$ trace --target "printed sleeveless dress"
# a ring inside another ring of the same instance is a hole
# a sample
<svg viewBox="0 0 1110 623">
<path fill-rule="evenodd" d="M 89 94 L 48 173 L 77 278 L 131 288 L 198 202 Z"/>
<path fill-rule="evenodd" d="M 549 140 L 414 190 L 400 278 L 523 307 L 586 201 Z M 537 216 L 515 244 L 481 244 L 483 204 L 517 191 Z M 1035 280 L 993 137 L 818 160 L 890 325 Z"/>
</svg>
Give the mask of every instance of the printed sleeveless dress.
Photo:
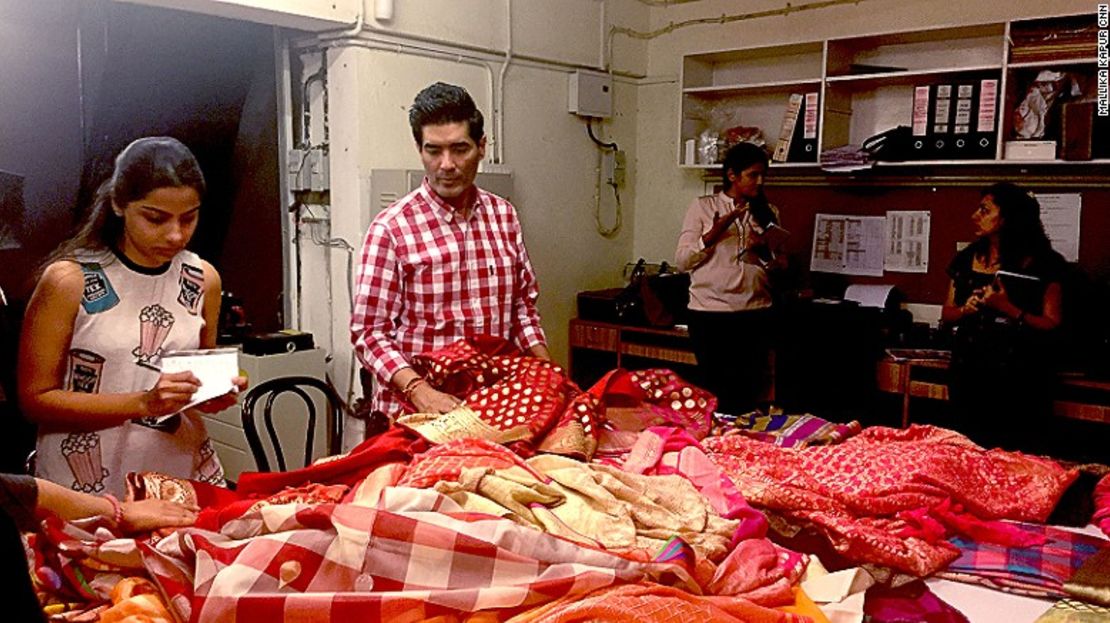
<svg viewBox="0 0 1110 623">
<path fill-rule="evenodd" d="M 201 259 L 194 253 L 184 250 L 165 266 L 152 269 L 136 265 L 121 254 L 109 252 L 78 255 L 84 278 L 84 291 L 74 325 L 73 335 L 66 363 L 64 389 L 75 392 L 111 394 L 150 390 L 158 380 L 162 354 L 171 351 L 198 348 L 203 320 L 204 282 Z M 224 485 L 222 468 L 200 418 L 177 414 L 160 422 L 155 418 L 134 419 L 115 427 L 94 431 L 40 433 L 37 442 L 36 475 L 85 493 L 125 495 L 125 478 L 129 472 L 150 471 Z"/>
</svg>

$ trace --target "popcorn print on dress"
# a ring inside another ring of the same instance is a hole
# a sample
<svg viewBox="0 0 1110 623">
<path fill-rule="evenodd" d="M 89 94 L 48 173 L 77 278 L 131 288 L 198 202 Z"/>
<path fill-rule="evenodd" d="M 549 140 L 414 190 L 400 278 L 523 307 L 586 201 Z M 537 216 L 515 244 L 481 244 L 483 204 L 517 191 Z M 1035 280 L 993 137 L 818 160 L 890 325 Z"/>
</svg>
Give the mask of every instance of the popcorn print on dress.
<svg viewBox="0 0 1110 623">
<path fill-rule="evenodd" d="M 218 460 L 210 439 L 206 439 L 197 451 L 197 455 L 198 465 L 195 470 L 197 479 L 203 482 L 220 486 L 225 485 L 224 474 L 222 466 Z"/>
<path fill-rule="evenodd" d="M 138 365 L 158 370 L 163 352 L 163 346 L 175 322 L 173 314 L 157 303 L 144 307 L 140 313 L 140 344 L 131 353 L 137 357 L 136 361 Z"/>
</svg>

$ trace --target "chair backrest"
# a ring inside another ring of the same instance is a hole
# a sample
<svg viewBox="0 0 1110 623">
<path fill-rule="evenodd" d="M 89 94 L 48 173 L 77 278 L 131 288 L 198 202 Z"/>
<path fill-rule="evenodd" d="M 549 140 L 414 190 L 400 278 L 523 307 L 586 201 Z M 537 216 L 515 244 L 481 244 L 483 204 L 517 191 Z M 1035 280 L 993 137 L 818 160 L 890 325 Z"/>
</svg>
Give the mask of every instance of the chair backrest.
<svg viewBox="0 0 1110 623">
<path fill-rule="evenodd" d="M 317 378 L 301 376 L 273 378 L 249 389 L 242 401 L 242 420 L 244 432 L 259 470 L 263 472 L 271 471 L 270 463 L 255 424 L 259 411 L 257 403 L 265 398 L 260 412 L 280 471 L 286 471 L 287 467 L 283 450 L 274 423 L 274 403 L 279 396 L 287 393 L 301 398 L 307 413 L 304 466 L 311 464 L 316 430 L 317 406 L 308 390 L 321 393 L 326 404 L 327 427 L 327 451 L 329 455 L 338 453 L 341 436 L 343 404 L 336 392 L 328 383 Z"/>
</svg>

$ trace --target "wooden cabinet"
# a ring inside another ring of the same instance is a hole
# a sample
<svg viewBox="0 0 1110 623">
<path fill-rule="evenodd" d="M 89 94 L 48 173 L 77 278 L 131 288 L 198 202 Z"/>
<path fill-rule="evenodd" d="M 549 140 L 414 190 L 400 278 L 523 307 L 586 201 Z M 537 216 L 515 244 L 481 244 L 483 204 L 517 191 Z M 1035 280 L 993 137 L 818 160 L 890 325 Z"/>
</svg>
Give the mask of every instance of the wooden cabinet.
<svg viewBox="0 0 1110 623">
<path fill-rule="evenodd" d="M 712 168 L 719 165 L 698 156 L 703 133 L 727 143 L 726 131 L 737 126 L 758 127 L 770 149 L 778 142 L 791 94 L 819 93 L 817 151 L 862 143 L 868 138 L 896 126 L 909 126 L 914 133 L 934 143 L 932 133 L 920 133 L 949 109 L 936 110 L 936 88 L 949 97 L 951 115 L 940 130 L 957 133 L 949 144 L 926 147 L 903 162 L 882 162 L 884 166 L 971 164 L 1036 164 L 1037 160 L 1006 160 L 1005 142 L 1013 136 L 1013 113 L 1043 69 L 1068 73 L 1067 88 L 1082 91 L 1082 96 L 1070 91 L 1063 98 L 1093 99 L 1096 92 L 1095 13 L 829 39 L 817 42 L 690 54 L 683 57 L 678 162 L 682 168 Z M 1096 148 L 1089 162 L 1110 163 L 1110 154 L 1100 154 Z M 772 163 L 776 167 L 814 166 L 810 163 Z M 695 145 L 693 161 L 686 144 L 691 140 Z M 1064 162 L 1059 156 L 1046 162 Z"/>
<path fill-rule="evenodd" d="M 949 396 L 946 376 L 949 364 L 946 360 L 918 359 L 895 360 L 888 358 L 879 361 L 876 370 L 877 387 L 880 391 L 900 395 L 902 399 L 901 422 L 903 427 L 909 426 L 912 398 L 947 401 Z M 1056 416 L 1099 423 L 1110 424 L 1110 382 L 1101 380 L 1065 375 L 1060 375 L 1052 409 Z"/>
<path fill-rule="evenodd" d="M 569 326 L 569 374 L 581 387 L 588 388 L 605 373 L 616 368 L 640 369 L 654 367 L 663 367 L 675 369 L 685 378 L 696 382 L 696 359 L 690 346 L 688 333 L 684 328 L 663 329 L 622 325 L 576 319 L 571 319 Z"/>
</svg>

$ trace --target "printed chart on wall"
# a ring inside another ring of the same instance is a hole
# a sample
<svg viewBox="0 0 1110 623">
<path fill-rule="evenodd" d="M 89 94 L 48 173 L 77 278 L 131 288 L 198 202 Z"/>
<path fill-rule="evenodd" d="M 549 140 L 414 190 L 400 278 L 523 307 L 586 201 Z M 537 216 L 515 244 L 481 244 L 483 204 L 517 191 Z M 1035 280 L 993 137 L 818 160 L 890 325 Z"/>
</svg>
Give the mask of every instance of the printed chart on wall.
<svg viewBox="0 0 1110 623">
<path fill-rule="evenodd" d="M 886 250 L 884 265 L 885 270 L 894 272 L 927 273 L 929 261 L 930 211 L 888 211 L 886 217 Z"/>
<path fill-rule="evenodd" d="M 883 276 L 886 218 L 822 214 L 816 214 L 810 267 L 812 271 L 854 275 Z"/>
<path fill-rule="evenodd" d="M 1064 194 L 1038 194 L 1037 198 L 1040 205 L 1041 218 L 1045 231 L 1051 242 L 1053 248 L 1063 256 L 1068 262 L 1077 262 L 1079 257 L 1080 222 L 1082 199 L 1082 195 L 1078 193 L 1068 193 Z"/>
</svg>

